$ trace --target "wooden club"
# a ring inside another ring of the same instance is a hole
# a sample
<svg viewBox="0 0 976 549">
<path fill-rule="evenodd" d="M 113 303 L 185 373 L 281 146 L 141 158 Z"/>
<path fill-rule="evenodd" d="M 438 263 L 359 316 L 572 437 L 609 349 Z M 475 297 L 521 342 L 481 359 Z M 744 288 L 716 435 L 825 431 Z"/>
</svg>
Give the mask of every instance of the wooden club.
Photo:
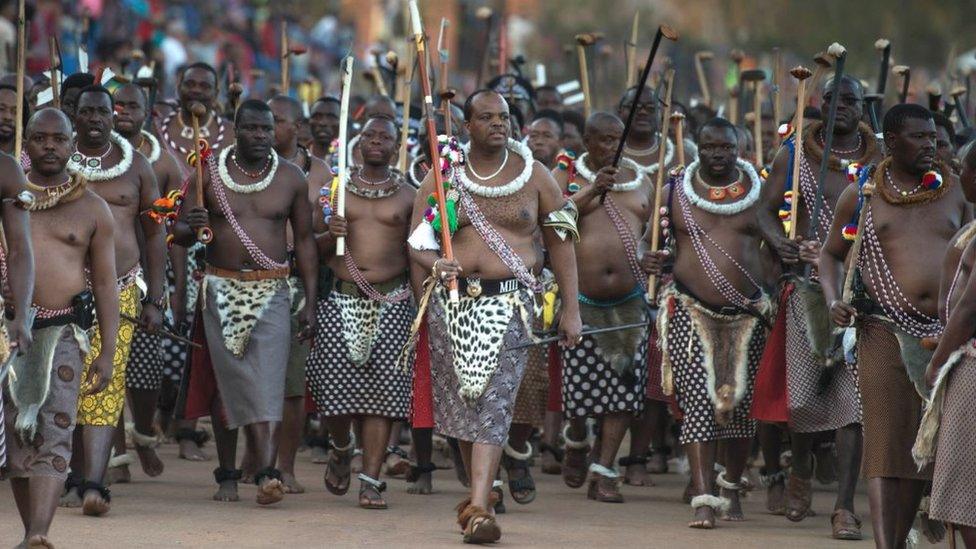
<svg viewBox="0 0 976 549">
<path fill-rule="evenodd" d="M 812 76 L 812 72 L 804 66 L 797 66 L 790 70 L 790 74 L 797 80 L 797 96 L 796 113 L 794 118 L 795 136 L 795 153 L 792 169 L 792 192 L 789 235 L 790 240 L 795 240 L 797 229 L 797 220 L 799 197 L 799 191 L 800 163 L 802 159 L 802 138 L 804 126 L 804 118 L 803 113 L 806 101 L 806 80 Z"/>
</svg>

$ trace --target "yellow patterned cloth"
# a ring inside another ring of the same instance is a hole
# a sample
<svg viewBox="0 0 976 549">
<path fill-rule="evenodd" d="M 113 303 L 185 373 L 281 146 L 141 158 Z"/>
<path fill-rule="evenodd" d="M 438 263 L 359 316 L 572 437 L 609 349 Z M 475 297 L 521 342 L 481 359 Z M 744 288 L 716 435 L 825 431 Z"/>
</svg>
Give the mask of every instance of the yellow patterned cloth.
<svg viewBox="0 0 976 549">
<path fill-rule="evenodd" d="M 120 320 L 117 344 L 113 360 L 113 372 L 110 384 L 102 391 L 93 395 L 80 396 L 77 421 L 78 425 L 113 426 L 117 424 L 124 405 L 125 395 L 125 372 L 130 352 L 135 327 L 130 321 Z M 135 318 L 139 315 L 139 287 L 133 282 L 120 289 L 119 299 L 120 313 Z M 85 357 L 83 380 L 87 378 L 89 368 L 101 350 L 101 335 L 96 326 L 91 342 L 91 352 Z M 83 385 L 82 392 L 86 389 Z"/>
</svg>

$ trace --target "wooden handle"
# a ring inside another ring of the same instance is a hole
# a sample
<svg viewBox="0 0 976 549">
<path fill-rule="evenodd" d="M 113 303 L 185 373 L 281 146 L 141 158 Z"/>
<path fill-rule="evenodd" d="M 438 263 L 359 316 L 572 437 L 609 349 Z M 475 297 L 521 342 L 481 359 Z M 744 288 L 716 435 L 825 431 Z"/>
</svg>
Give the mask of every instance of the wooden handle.
<svg viewBox="0 0 976 549">
<path fill-rule="evenodd" d="M 584 97 L 584 120 L 589 118 L 591 111 L 591 95 L 589 83 L 588 74 L 586 55 L 586 50 L 583 45 L 577 44 L 577 52 L 579 63 L 580 80 Z"/>
<path fill-rule="evenodd" d="M 60 65 L 57 54 L 57 38 L 52 35 L 49 39 L 49 60 L 51 76 L 51 86 L 53 97 L 53 105 L 55 109 L 59 109 L 61 104 L 59 88 L 60 86 Z"/>
<path fill-rule="evenodd" d="M 764 164 L 762 137 L 762 117 L 761 113 L 762 103 L 762 89 L 761 82 L 757 81 L 754 85 L 754 125 L 755 157 L 756 168 L 761 170 Z"/>
<path fill-rule="evenodd" d="M 873 189 L 872 185 L 868 182 L 862 190 L 864 198 L 858 218 L 858 226 L 856 235 L 849 254 L 850 262 L 846 273 L 842 295 L 843 302 L 849 305 L 851 303 L 853 292 L 853 282 L 862 243 L 863 239 L 863 228 Z"/>
<path fill-rule="evenodd" d="M 411 103 L 413 71 L 414 71 L 414 50 L 410 48 L 406 51 L 405 64 L 405 75 L 403 83 L 403 94 L 404 116 L 402 117 L 401 136 L 399 147 L 398 166 L 400 171 L 405 174 L 409 168 L 407 147 L 408 143 L 409 123 L 409 107 Z"/>
<path fill-rule="evenodd" d="M 664 176 L 667 170 L 664 164 L 667 145 L 671 105 L 671 100 L 675 70 L 669 68 L 665 75 L 665 83 L 666 89 L 662 128 L 662 134 L 659 146 L 658 165 L 657 176 L 655 186 L 655 197 L 652 221 L 651 250 L 657 252 L 660 242 L 660 211 L 663 199 Z M 650 302 L 654 303 L 657 297 L 656 276 L 651 274 L 648 279 L 647 294 Z"/>
<path fill-rule="evenodd" d="M 801 80 L 798 82 L 797 105 L 795 128 L 796 126 L 794 141 L 794 156 L 792 170 L 792 193 L 789 238 L 791 240 L 795 240 L 798 226 L 797 219 L 800 196 L 800 188 L 799 184 L 800 170 L 800 163 L 803 159 L 802 157 L 803 145 L 802 136 L 804 124 L 804 120 L 803 111 L 806 100 L 806 80 Z"/>
<path fill-rule="evenodd" d="M 705 74 L 702 58 L 698 55 L 696 55 L 694 60 L 696 73 L 700 89 L 702 94 L 703 102 L 707 107 L 711 108 L 711 103 L 712 101 L 710 91 L 708 86 L 706 72 Z"/>
<path fill-rule="evenodd" d="M 199 207 L 204 207 L 203 176 L 203 148 L 200 142 L 200 127 L 198 114 L 194 112 L 191 116 L 192 120 L 193 128 L 194 145 L 196 154 L 196 160 L 195 164 L 196 170 L 196 196 Z M 197 230 L 197 240 L 205 244 L 207 244 L 213 240 L 212 230 L 208 227 L 204 227 Z"/>
<path fill-rule="evenodd" d="M 282 58 L 281 75 L 281 92 L 284 96 L 289 94 L 290 80 L 290 58 L 289 43 L 287 33 L 288 29 L 286 21 L 281 21 L 281 54 Z"/>
<path fill-rule="evenodd" d="M 630 40 L 627 45 L 626 52 L 627 74 L 626 83 L 627 89 L 637 84 L 638 73 L 637 66 L 637 43 L 639 28 L 640 11 L 636 10 L 632 26 Z"/>
<path fill-rule="evenodd" d="M 22 150 L 23 136 L 23 115 L 25 107 L 24 102 L 24 83 L 25 69 L 26 39 L 25 0 L 19 0 L 18 10 L 18 21 L 17 28 L 18 32 L 17 53 L 17 61 L 16 102 L 15 137 L 14 150 L 14 157 L 19 162 Z"/>
<path fill-rule="evenodd" d="M 675 124 L 675 132 L 676 150 L 678 165 L 683 167 L 686 166 L 685 159 L 685 149 L 683 139 L 683 124 L 684 116 L 677 114 L 671 115 L 671 119 Z"/>
<path fill-rule="evenodd" d="M 353 57 L 346 57 L 342 63 L 342 83 L 343 87 L 340 101 L 339 144 L 337 152 L 338 156 L 338 185 L 336 191 L 336 214 L 345 218 L 345 192 L 348 167 L 348 143 L 347 139 L 350 97 L 353 61 Z M 345 237 L 338 237 L 336 241 L 336 246 L 335 250 L 336 256 L 343 256 L 345 252 Z"/>
</svg>

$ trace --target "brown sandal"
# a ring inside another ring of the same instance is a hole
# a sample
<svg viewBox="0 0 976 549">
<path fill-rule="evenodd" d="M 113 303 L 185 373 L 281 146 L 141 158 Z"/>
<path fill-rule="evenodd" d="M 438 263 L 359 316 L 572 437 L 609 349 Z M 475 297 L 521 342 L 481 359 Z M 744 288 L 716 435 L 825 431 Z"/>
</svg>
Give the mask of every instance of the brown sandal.
<svg viewBox="0 0 976 549">
<path fill-rule="evenodd" d="M 586 482 L 588 466 L 588 455 L 591 449 L 590 438 L 580 441 L 574 441 L 569 436 L 569 425 L 567 424 L 563 431 L 563 436 L 565 440 L 565 451 L 562 472 L 562 476 L 566 485 L 571 488 L 579 488 Z"/>
<path fill-rule="evenodd" d="M 861 528 L 862 522 L 854 513 L 845 509 L 836 509 L 831 516 L 832 530 L 832 538 L 840 540 L 859 540 L 863 539 Z"/>
<path fill-rule="evenodd" d="M 361 482 L 359 493 L 359 506 L 364 509 L 379 510 L 383 510 L 388 509 L 388 504 L 382 496 L 382 494 L 387 488 L 386 483 L 372 478 L 360 472 L 357 477 Z M 371 497 L 370 492 L 374 493 L 377 497 Z"/>
<path fill-rule="evenodd" d="M 786 516 L 790 521 L 799 522 L 809 516 L 812 500 L 812 488 L 810 479 L 803 479 L 791 473 L 787 482 L 786 495 Z"/>
<path fill-rule="evenodd" d="M 482 507 L 470 504 L 470 498 L 466 498 L 458 507 L 458 523 L 463 531 L 463 542 L 470 544 L 484 544 L 497 542 L 501 536 L 501 531 L 494 517 Z"/>
<path fill-rule="evenodd" d="M 332 451 L 327 462 L 323 480 L 326 488 L 331 493 L 338 496 L 345 495 L 349 490 L 352 471 L 351 464 L 355 442 L 355 438 L 350 436 L 350 440 L 346 447 L 340 448 L 333 445 Z M 330 476 L 339 479 L 334 483 L 330 481 Z"/>
<path fill-rule="evenodd" d="M 592 464 L 590 467 L 591 476 L 589 482 L 587 497 L 596 501 L 608 503 L 623 503 L 624 499 L 619 489 L 620 478 L 615 472 L 597 464 Z"/>
</svg>

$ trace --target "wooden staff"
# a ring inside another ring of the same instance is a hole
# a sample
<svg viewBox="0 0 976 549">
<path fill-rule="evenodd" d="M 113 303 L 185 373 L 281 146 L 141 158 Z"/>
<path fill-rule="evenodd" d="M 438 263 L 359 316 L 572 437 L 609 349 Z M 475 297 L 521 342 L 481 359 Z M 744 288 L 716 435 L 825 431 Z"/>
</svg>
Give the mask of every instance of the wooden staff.
<svg viewBox="0 0 976 549">
<path fill-rule="evenodd" d="M 446 31 L 450 24 L 448 18 L 442 18 L 438 40 L 438 51 L 441 69 L 441 89 L 440 96 L 445 124 L 445 134 L 450 138 L 452 133 L 451 101 L 455 95 L 455 91 L 449 87 L 449 79 L 448 75 L 450 55 L 446 40 Z"/>
<path fill-rule="evenodd" d="M 662 135 L 659 150 L 657 177 L 655 185 L 655 198 L 652 222 L 651 249 L 657 252 L 660 242 L 660 211 L 663 199 L 664 175 L 666 171 L 664 164 L 666 145 L 667 140 L 671 107 L 671 99 L 675 69 L 668 69 L 665 75 L 665 98 L 662 129 Z M 656 276 L 650 274 L 647 285 L 649 302 L 654 303 L 657 297 Z"/>
<path fill-rule="evenodd" d="M 934 112 L 940 111 L 939 110 L 943 92 L 941 86 L 938 82 L 931 82 L 926 88 L 928 99 L 929 109 Z"/>
<path fill-rule="evenodd" d="M 685 149 L 683 139 L 683 122 L 685 118 L 684 114 L 679 112 L 675 112 L 670 115 L 670 120 L 675 126 L 676 153 L 677 155 L 678 165 L 683 167 L 686 166 L 685 161 Z"/>
<path fill-rule="evenodd" d="M 795 131 L 794 144 L 794 156 L 792 168 L 792 192 L 789 237 L 791 241 L 796 239 L 798 207 L 800 196 L 799 187 L 800 165 L 803 143 L 802 138 L 804 126 L 804 119 L 803 112 L 806 101 L 806 80 L 812 76 L 811 71 L 804 66 L 797 66 L 789 72 L 798 81 L 797 88 L 797 104 L 794 122 Z"/>
<path fill-rule="evenodd" d="M 745 53 L 739 49 L 733 49 L 730 53 L 730 60 L 735 67 L 736 81 L 734 92 L 730 90 L 730 99 L 734 105 L 734 108 L 730 108 L 730 112 L 734 114 L 733 123 L 738 124 L 742 121 L 739 119 L 745 115 L 745 108 L 742 102 L 744 96 L 743 89 L 743 83 L 741 77 L 741 64 L 745 57 Z"/>
<path fill-rule="evenodd" d="M 193 135 L 195 150 L 196 183 L 196 195 L 198 207 L 204 208 L 203 173 L 203 144 L 201 143 L 199 119 L 207 115 L 207 108 L 201 103 L 196 102 L 191 105 L 190 109 L 193 127 Z M 213 239 L 213 233 L 210 227 L 201 227 L 197 233 L 197 240 L 204 244 L 210 243 Z"/>
<path fill-rule="evenodd" d="M 18 32 L 17 57 L 16 105 L 15 133 L 14 152 L 14 158 L 20 161 L 23 137 L 23 115 L 25 107 L 24 102 L 24 86 L 25 70 L 26 40 L 25 0 L 19 0 L 17 27 Z"/>
<path fill-rule="evenodd" d="M 401 137 L 399 149 L 398 166 L 401 173 L 406 173 L 409 168 L 407 147 L 408 145 L 409 121 L 409 115 L 411 102 L 413 73 L 415 65 L 414 53 L 413 49 L 408 48 L 406 52 L 406 56 L 404 68 L 403 97 L 403 106 L 404 114 L 402 118 Z"/>
<path fill-rule="evenodd" d="M 854 276 L 863 239 L 863 229 L 872 194 L 874 189 L 874 183 L 868 182 L 862 187 L 863 201 L 859 212 L 857 230 L 849 255 L 850 259 L 850 265 L 845 275 L 845 279 L 842 294 L 842 301 L 850 306 L 853 294 L 853 286 Z"/>
<path fill-rule="evenodd" d="M 351 84 L 353 65 L 353 56 L 347 56 L 342 62 L 342 93 L 340 101 L 340 111 L 338 145 L 337 149 L 338 161 L 338 187 L 336 191 L 336 212 L 338 216 L 345 217 L 345 198 L 346 180 L 348 175 L 347 158 L 348 160 L 347 145 L 348 122 L 349 116 L 349 103 L 351 92 Z M 345 251 L 345 237 L 338 237 L 336 241 L 336 256 L 343 256 Z"/>
<path fill-rule="evenodd" d="M 970 127 L 970 121 L 961 101 L 962 96 L 966 94 L 966 90 L 965 86 L 957 85 L 950 92 L 950 96 L 952 97 L 955 108 L 958 114 L 959 121 L 965 129 Z"/>
<path fill-rule="evenodd" d="M 814 61 L 816 65 L 810 84 L 810 89 L 816 90 L 820 84 L 820 81 L 827 71 L 831 69 L 833 65 L 832 58 L 825 52 L 819 52 L 814 57 Z"/>
<path fill-rule="evenodd" d="M 694 61 L 697 79 L 702 94 L 703 104 L 709 108 L 712 108 L 712 99 L 706 73 L 704 67 L 704 62 L 713 59 L 714 53 L 710 51 L 700 51 L 695 54 Z"/>
<path fill-rule="evenodd" d="M 434 190 L 441 223 L 441 234 L 443 257 L 448 261 L 454 261 L 454 255 L 451 241 L 450 224 L 448 219 L 440 156 L 438 146 L 435 119 L 435 111 L 431 94 L 431 85 L 427 75 L 427 71 L 424 63 L 419 63 L 420 78 L 423 91 L 431 171 L 434 175 Z M 409 5 L 413 29 L 414 38 L 418 59 L 423 59 L 425 50 L 423 28 L 416 0 L 409 0 Z M 458 302 L 458 286 L 456 278 L 449 285 L 450 300 L 453 304 Z"/>
<path fill-rule="evenodd" d="M 281 25 L 281 71 L 281 93 L 287 95 L 290 85 L 290 66 L 289 45 L 287 21 L 282 20 Z"/>
<path fill-rule="evenodd" d="M 753 83 L 753 112 L 754 116 L 753 125 L 753 131 L 755 155 L 755 165 L 761 169 L 763 165 L 762 126 L 762 118 L 761 114 L 762 104 L 762 88 L 761 83 L 765 80 L 766 76 L 763 70 L 748 70 L 741 73 L 741 81 Z"/>
<path fill-rule="evenodd" d="M 60 108 L 60 98 L 59 94 L 60 82 L 60 75 L 61 67 L 57 53 L 58 49 L 56 37 L 49 37 L 49 60 L 51 80 L 51 85 L 53 100 L 53 106 L 56 110 Z"/>
<path fill-rule="evenodd" d="M 739 95 L 739 91 L 737 86 L 733 86 L 728 89 L 729 96 L 728 101 L 727 110 L 729 114 L 729 120 L 735 125 L 739 125 L 739 111 L 738 107 L 739 103 L 738 99 Z"/>
<path fill-rule="evenodd" d="M 782 56 L 780 48 L 776 47 L 773 52 L 772 84 L 770 90 L 772 98 L 773 116 L 773 129 L 777 129 L 782 119 L 782 104 L 781 100 L 782 92 L 782 73 L 781 69 L 782 61 Z M 777 148 L 780 142 L 779 134 L 777 130 L 774 137 L 774 143 Z"/>
<path fill-rule="evenodd" d="M 636 79 L 638 75 L 637 68 L 637 61 L 636 52 L 638 36 L 640 10 L 636 10 L 634 18 L 630 38 L 626 45 L 626 61 L 627 65 L 626 88 L 628 89 L 636 84 Z"/>
<path fill-rule="evenodd" d="M 364 72 L 364 76 L 368 77 L 372 81 L 376 88 L 377 93 L 386 97 L 391 97 L 386 85 L 385 79 L 381 67 L 381 57 L 382 51 L 374 48 L 371 52 L 375 64 Z"/>
<path fill-rule="evenodd" d="M 237 106 L 240 98 L 243 93 L 243 87 L 240 83 L 236 81 L 236 77 L 233 63 L 229 63 L 227 67 L 227 86 L 226 95 L 230 110 L 231 113 L 236 113 Z"/>
<path fill-rule="evenodd" d="M 902 88 L 899 97 L 899 103 L 906 103 L 908 95 L 911 77 L 911 72 L 909 67 L 905 65 L 899 65 L 892 68 L 893 73 L 902 77 Z"/>
<path fill-rule="evenodd" d="M 591 99 L 586 54 L 586 49 L 596 43 L 596 37 L 591 33 L 584 33 L 575 36 L 576 44 L 576 51 L 578 56 L 580 80 L 584 97 L 584 119 L 588 119 L 592 111 Z"/>
<path fill-rule="evenodd" d="M 475 11 L 476 18 L 485 22 L 485 36 L 480 54 L 480 60 L 477 73 L 476 87 L 481 87 L 482 85 L 485 66 L 487 62 L 490 47 L 494 21 L 492 8 L 486 6 L 482 6 Z"/>
<path fill-rule="evenodd" d="M 880 69 L 880 73 L 877 85 L 876 92 L 884 97 L 889 69 L 891 46 L 890 41 L 884 38 L 879 38 L 874 45 L 876 50 L 878 50 L 881 54 Z"/>
</svg>

